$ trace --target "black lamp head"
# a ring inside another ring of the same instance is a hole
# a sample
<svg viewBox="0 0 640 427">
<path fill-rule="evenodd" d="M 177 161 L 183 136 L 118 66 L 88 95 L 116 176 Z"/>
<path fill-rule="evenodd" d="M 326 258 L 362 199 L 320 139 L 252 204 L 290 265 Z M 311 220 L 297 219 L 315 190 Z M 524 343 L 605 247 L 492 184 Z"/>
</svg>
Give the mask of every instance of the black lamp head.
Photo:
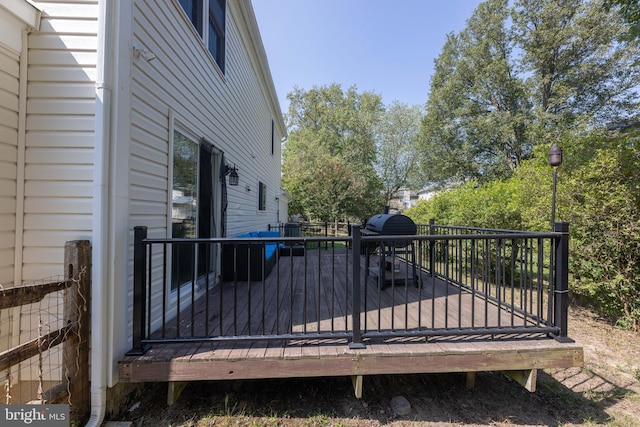
<svg viewBox="0 0 640 427">
<path fill-rule="evenodd" d="M 231 168 L 231 167 L 227 165 L 226 168 L 225 174 L 229 176 L 229 185 L 232 186 L 237 186 L 239 183 L 239 178 L 238 171 L 235 165 Z"/>
<path fill-rule="evenodd" d="M 555 167 L 559 166 L 561 165 L 563 160 L 562 157 L 562 150 L 555 142 L 549 150 L 548 155 L 548 161 L 550 166 Z"/>
</svg>

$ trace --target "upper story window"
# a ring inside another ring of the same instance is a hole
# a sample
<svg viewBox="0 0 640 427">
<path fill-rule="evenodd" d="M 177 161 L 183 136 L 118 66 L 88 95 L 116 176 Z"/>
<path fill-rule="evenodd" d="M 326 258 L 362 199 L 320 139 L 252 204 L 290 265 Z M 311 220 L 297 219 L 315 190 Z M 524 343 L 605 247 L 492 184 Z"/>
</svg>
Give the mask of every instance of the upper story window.
<svg viewBox="0 0 640 427">
<path fill-rule="evenodd" d="M 275 124 L 273 118 L 271 121 L 271 154 L 273 155 L 275 152 Z"/>
<path fill-rule="evenodd" d="M 262 211 L 266 210 L 266 202 L 267 190 L 266 186 L 263 182 L 259 182 L 258 201 L 258 211 Z"/>
<path fill-rule="evenodd" d="M 187 16 L 192 23 L 218 65 L 223 72 L 225 68 L 225 34 L 226 0 L 179 0 L 179 1 Z"/>
</svg>

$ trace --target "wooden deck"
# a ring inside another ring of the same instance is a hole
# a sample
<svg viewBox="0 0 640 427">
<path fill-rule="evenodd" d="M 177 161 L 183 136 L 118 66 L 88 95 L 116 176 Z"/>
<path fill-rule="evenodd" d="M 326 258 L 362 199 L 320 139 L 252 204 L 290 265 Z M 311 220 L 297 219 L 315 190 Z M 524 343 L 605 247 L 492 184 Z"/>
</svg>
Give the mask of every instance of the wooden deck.
<svg viewBox="0 0 640 427">
<path fill-rule="evenodd" d="M 216 337 L 223 335 L 245 338 L 237 341 L 154 343 L 143 356 L 125 356 L 120 362 L 120 380 L 126 382 L 188 381 L 327 376 L 351 376 L 355 378 L 356 394 L 362 393 L 357 385 L 365 375 L 458 372 L 474 373 L 480 371 L 508 371 L 531 391 L 535 389 L 536 369 L 583 366 L 583 350 L 576 343 L 559 342 L 542 334 L 511 333 L 509 328 L 525 328 L 535 324 L 502 305 L 421 274 L 422 287 L 414 287 L 412 282 L 400 282 L 380 290 L 376 278 L 367 274 L 368 281 L 361 291 L 361 318 L 365 347 L 361 349 L 350 348 L 347 336 L 353 308 L 349 285 L 351 272 L 346 270 L 346 257 L 330 251 L 308 251 L 305 257 L 283 256 L 264 282 L 225 283 L 212 289 L 207 297 L 201 297 L 194 306 L 182 312 L 179 329 L 175 321 L 167 325 L 164 337 L 184 337 L 190 335 Z M 447 335 L 451 332 L 482 328 L 504 328 L 504 334 Z M 363 281 L 365 277 L 364 257 L 360 257 Z M 261 340 L 245 339 L 256 335 L 266 338 Z M 285 335 L 289 339 L 272 339 L 277 335 Z"/>
</svg>

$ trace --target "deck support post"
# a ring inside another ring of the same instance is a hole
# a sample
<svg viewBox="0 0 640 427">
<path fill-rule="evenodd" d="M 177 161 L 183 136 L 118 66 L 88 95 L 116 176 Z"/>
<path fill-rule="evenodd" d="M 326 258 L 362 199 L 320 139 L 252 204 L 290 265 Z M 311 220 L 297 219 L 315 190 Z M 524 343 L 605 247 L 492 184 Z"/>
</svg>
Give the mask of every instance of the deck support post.
<svg viewBox="0 0 640 427">
<path fill-rule="evenodd" d="M 505 371 L 505 373 L 521 385 L 527 390 L 532 393 L 536 391 L 537 375 L 537 369 L 533 369 L 529 370 L 519 370 Z"/>
<path fill-rule="evenodd" d="M 169 381 L 168 384 L 167 405 L 170 406 L 174 404 L 188 384 L 188 382 L 183 382 Z"/>
<path fill-rule="evenodd" d="M 366 345 L 362 342 L 361 331 L 361 326 L 360 322 L 361 310 L 360 304 L 361 304 L 360 290 L 361 284 L 360 277 L 361 273 L 360 262 L 361 235 L 359 226 L 353 224 L 352 229 L 352 294 L 353 298 L 352 303 L 352 340 L 349 344 L 349 349 L 364 349 Z"/>
<path fill-rule="evenodd" d="M 466 375 L 466 389 L 471 390 L 475 388 L 476 373 L 475 371 L 473 372 L 467 372 Z"/>
<path fill-rule="evenodd" d="M 362 398 L 363 390 L 363 376 L 361 375 L 354 375 L 350 378 L 352 379 L 352 383 L 354 388 L 355 396 L 358 399 Z"/>
</svg>

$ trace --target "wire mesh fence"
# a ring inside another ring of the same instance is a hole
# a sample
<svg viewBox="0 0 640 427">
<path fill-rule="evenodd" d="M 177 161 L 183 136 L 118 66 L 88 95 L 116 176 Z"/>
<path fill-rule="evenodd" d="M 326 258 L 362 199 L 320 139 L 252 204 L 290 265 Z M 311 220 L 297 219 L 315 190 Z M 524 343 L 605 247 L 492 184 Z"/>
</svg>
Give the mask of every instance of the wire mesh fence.
<svg viewBox="0 0 640 427">
<path fill-rule="evenodd" d="M 88 316 L 90 272 L 90 244 L 86 241 L 78 241 L 65 244 L 65 275 L 42 280 L 38 282 L 5 288 L 0 286 L 0 376 L 3 386 L 0 402 L 7 404 L 69 404 L 72 420 L 82 420 L 88 411 L 90 391 L 89 386 L 88 357 L 89 325 Z"/>
</svg>

